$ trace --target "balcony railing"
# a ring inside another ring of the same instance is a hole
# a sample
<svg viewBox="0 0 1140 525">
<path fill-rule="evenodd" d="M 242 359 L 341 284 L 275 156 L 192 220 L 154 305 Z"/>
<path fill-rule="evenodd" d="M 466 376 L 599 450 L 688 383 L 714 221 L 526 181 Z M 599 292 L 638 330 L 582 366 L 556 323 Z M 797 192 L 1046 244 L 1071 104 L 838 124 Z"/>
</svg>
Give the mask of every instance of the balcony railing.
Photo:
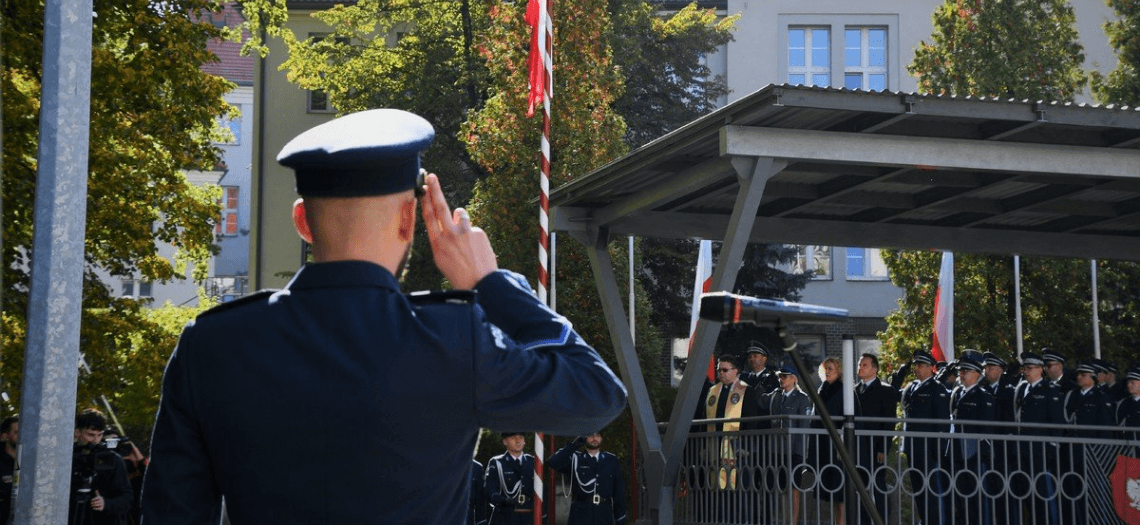
<svg viewBox="0 0 1140 525">
<path fill-rule="evenodd" d="M 865 423 L 903 422 L 897 419 L 855 418 L 849 426 L 836 417 L 836 424 L 847 437 L 845 443 L 886 524 L 951 523 L 980 524 L 1123 524 L 1120 505 L 1140 513 L 1140 456 L 1140 444 L 1135 433 L 1112 427 L 1060 426 L 970 421 L 971 428 L 993 433 L 952 433 L 953 421 L 914 419 L 912 423 L 936 423 L 946 429 L 938 432 L 871 431 L 858 428 Z M 733 432 L 693 432 L 688 438 L 676 487 L 675 523 L 714 524 L 871 523 L 854 492 L 849 492 L 846 474 L 823 428 L 794 428 L 818 421 L 816 416 L 782 416 L 733 420 L 700 420 L 693 425 L 730 421 L 781 427 Z"/>
</svg>

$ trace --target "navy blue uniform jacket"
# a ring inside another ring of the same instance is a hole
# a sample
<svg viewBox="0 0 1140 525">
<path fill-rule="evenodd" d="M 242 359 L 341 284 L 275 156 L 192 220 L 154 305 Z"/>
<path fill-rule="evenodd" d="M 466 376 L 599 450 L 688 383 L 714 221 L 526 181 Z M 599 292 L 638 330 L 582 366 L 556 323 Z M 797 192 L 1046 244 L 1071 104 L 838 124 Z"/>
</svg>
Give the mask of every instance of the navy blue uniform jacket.
<svg viewBox="0 0 1140 525">
<path fill-rule="evenodd" d="M 608 452 L 599 452 L 596 459 L 586 451 L 578 450 L 573 441 L 549 457 L 546 464 L 552 469 L 570 476 L 573 499 L 569 514 L 568 525 L 624 525 L 627 520 L 625 505 L 625 493 L 624 482 L 618 457 Z M 596 494 L 599 498 L 599 504 L 593 504 L 593 498 Z"/>
<path fill-rule="evenodd" d="M 152 457 L 142 492 L 144 524 L 217 523 L 223 495 L 231 524 L 259 523 L 463 523 L 469 497 L 471 457 L 479 427 L 525 429 L 565 435 L 589 433 L 613 420 L 626 404 L 625 389 L 595 351 L 585 343 L 566 320 L 539 303 L 522 277 L 502 270 L 488 275 L 476 286 L 477 300 L 412 301 L 399 291 L 396 279 L 383 267 L 368 262 L 346 261 L 305 265 L 282 291 L 262 294 L 212 309 L 187 325 L 167 367 L 152 444 Z"/>
</svg>

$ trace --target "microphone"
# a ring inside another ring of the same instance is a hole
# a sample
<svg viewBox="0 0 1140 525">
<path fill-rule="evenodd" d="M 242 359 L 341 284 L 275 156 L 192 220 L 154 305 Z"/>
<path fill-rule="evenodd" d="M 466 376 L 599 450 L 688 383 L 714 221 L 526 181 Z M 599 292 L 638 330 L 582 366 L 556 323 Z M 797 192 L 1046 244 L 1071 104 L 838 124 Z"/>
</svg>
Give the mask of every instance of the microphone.
<svg viewBox="0 0 1140 525">
<path fill-rule="evenodd" d="M 711 321 L 730 324 L 750 323 L 760 326 L 777 326 L 794 322 L 809 322 L 837 323 L 847 318 L 848 312 L 844 309 L 745 296 L 722 292 L 704 293 L 700 301 L 699 317 Z"/>
</svg>

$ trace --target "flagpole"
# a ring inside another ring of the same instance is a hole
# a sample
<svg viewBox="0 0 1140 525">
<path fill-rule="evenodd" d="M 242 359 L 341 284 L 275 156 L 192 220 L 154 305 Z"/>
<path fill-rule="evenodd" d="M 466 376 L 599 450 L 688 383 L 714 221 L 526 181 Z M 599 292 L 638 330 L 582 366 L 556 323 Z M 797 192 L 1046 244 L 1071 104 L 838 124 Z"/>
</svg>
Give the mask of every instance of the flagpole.
<svg viewBox="0 0 1140 525">
<path fill-rule="evenodd" d="M 1090 260 L 1091 274 L 1092 318 L 1093 330 L 1094 358 L 1101 359 L 1101 353 L 1099 331 L 1099 314 L 1098 291 L 1098 280 L 1097 259 Z"/>
<path fill-rule="evenodd" d="M 636 344 L 635 298 L 634 273 L 634 237 L 629 235 L 628 242 L 628 277 L 629 295 L 628 299 L 629 325 L 631 336 L 631 341 Z"/>
<path fill-rule="evenodd" d="M 539 10 L 536 28 L 538 36 L 537 45 L 542 67 L 542 86 L 543 120 L 541 141 L 540 202 L 539 279 L 539 300 L 548 306 L 547 288 L 549 281 L 549 274 L 547 270 L 549 246 L 549 193 L 551 166 L 551 145 L 550 141 L 551 119 L 552 75 L 552 21 L 549 15 L 548 0 L 537 0 Z M 544 434 L 535 432 L 535 446 L 534 501 L 532 507 L 533 525 L 542 525 L 544 492 L 543 487 Z"/>
<path fill-rule="evenodd" d="M 1015 331 L 1017 355 L 1013 357 L 1019 360 L 1023 352 L 1023 338 L 1022 315 L 1021 299 L 1020 280 L 1020 260 L 1019 255 L 1014 255 L 1015 306 Z"/>
</svg>

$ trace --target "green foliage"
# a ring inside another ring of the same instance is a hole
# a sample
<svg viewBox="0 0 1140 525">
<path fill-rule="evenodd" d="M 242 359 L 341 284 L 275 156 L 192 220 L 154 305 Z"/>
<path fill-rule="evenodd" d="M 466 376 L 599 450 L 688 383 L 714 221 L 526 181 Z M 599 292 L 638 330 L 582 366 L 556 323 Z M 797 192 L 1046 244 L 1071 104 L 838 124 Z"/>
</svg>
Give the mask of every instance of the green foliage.
<svg viewBox="0 0 1140 525">
<path fill-rule="evenodd" d="M 1077 40 L 1072 8 L 1064 1 L 947 0 L 933 15 L 933 44 L 921 43 L 908 70 L 919 76 L 921 92 L 1068 102 L 1084 87 L 1085 75 L 1079 67 L 1084 58 Z M 1024 351 L 1036 351 L 1047 345 L 1074 359 L 1093 356 L 1089 262 L 1080 260 L 1026 257 L 1021 259 L 1021 281 Z M 955 253 L 954 325 L 956 353 L 967 347 L 995 353 L 1007 358 L 1015 357 L 1016 349 L 1014 272 L 1012 257 Z M 879 335 L 883 339 L 884 369 L 888 372 L 918 349 L 931 348 L 933 312 L 941 255 L 935 252 L 884 251 L 884 257 L 894 283 L 905 290 L 898 309 L 887 317 L 888 329 Z M 1117 294 L 1136 272 L 1135 264 L 1099 261 L 1100 267 L 1113 269 L 1101 277 L 1099 291 L 1113 293 L 1112 303 L 1101 297 L 1102 355 L 1110 359 L 1130 359 L 1136 357 L 1129 346 L 1136 336 L 1132 327 L 1116 323 L 1131 317 L 1133 299 Z"/>
<path fill-rule="evenodd" d="M 1092 91 L 1099 102 L 1106 104 L 1121 104 L 1135 106 L 1140 103 L 1140 3 L 1133 0 L 1107 0 L 1107 4 L 1112 7 L 1117 15 L 1117 19 L 1104 24 L 1105 31 L 1109 38 L 1110 44 L 1116 52 L 1118 60 L 1116 68 L 1106 76 L 1094 71 L 1091 75 Z"/>
<path fill-rule="evenodd" d="M 183 170 L 212 170 L 221 159 L 211 140 L 219 137 L 218 119 L 235 111 L 222 98 L 234 86 L 222 78 L 204 73 L 200 67 L 215 58 L 205 47 L 210 38 L 233 37 L 233 33 L 189 14 L 221 10 L 222 3 L 212 0 L 175 0 L 166 2 L 94 0 L 90 135 L 81 347 L 95 374 L 83 380 L 79 400 L 89 399 L 99 392 L 123 401 L 129 414 L 140 414 L 139 423 L 154 415 L 135 408 L 156 400 L 157 391 L 121 390 L 119 382 L 157 381 L 162 375 L 156 368 L 150 378 L 118 376 L 133 369 L 119 365 L 140 348 L 128 343 L 133 336 L 147 338 L 146 313 L 137 302 L 113 298 L 97 276 L 97 269 L 116 277 L 140 277 L 160 282 L 183 278 L 189 266 L 195 278 L 204 278 L 208 256 L 215 250 L 213 228 L 218 215 L 219 188 L 196 188 L 189 184 Z M 43 1 L 1 0 L 0 36 L 2 59 L 2 123 L 4 131 L 2 156 L 3 194 L 3 356 L 0 371 L 13 406 L 17 406 L 23 359 L 32 241 L 34 189 L 36 180 L 43 28 Z M 159 255 L 159 245 L 172 246 L 176 254 L 172 260 Z"/>
<path fill-rule="evenodd" d="M 946 0 L 932 15 L 932 43 L 921 42 L 915 51 L 915 61 L 907 67 L 910 73 L 919 77 L 919 91 L 924 93 L 947 94 L 1052 101 L 1071 101 L 1085 86 L 1088 78 L 1080 66 L 1085 58 L 1075 26 L 1075 15 L 1067 0 Z"/>
<path fill-rule="evenodd" d="M 609 34 L 610 48 L 620 50 L 613 58 L 625 81 L 625 90 L 613 106 L 627 123 L 626 143 L 633 148 L 647 143 L 716 108 L 718 100 L 729 92 L 723 76 L 713 76 L 702 60 L 705 56 L 731 40 L 731 32 L 740 15 L 718 18 L 713 9 L 698 9 L 695 2 L 667 18 L 659 17 L 656 7 L 641 0 L 610 0 L 613 29 Z"/>
</svg>

